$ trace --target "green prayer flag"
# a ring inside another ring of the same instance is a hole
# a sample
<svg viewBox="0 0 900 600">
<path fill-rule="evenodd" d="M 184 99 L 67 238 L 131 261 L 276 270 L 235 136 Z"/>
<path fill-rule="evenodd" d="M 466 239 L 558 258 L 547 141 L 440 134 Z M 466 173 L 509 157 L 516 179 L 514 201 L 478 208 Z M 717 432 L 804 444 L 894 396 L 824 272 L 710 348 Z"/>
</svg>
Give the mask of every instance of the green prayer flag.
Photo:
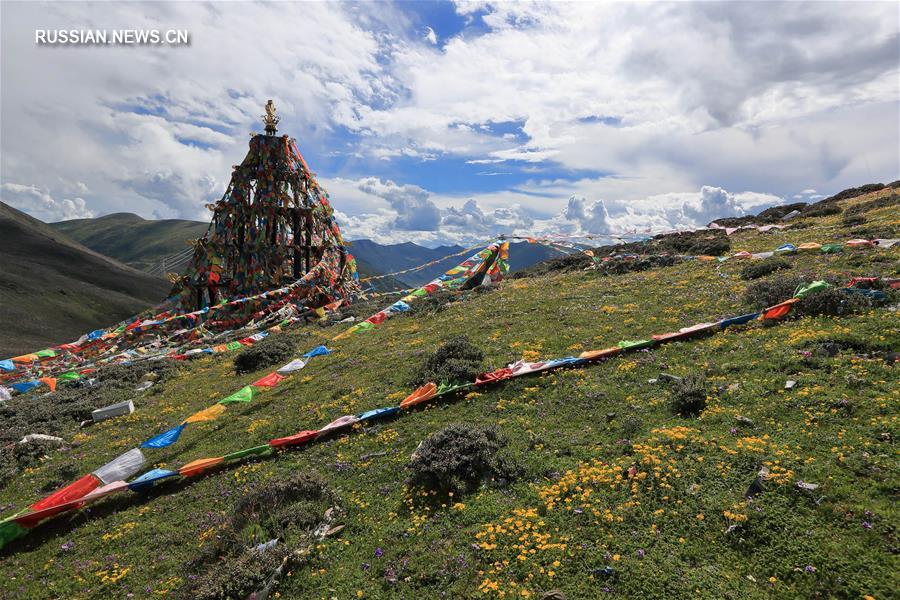
<svg viewBox="0 0 900 600">
<path fill-rule="evenodd" d="M 251 456 L 265 456 L 270 454 L 273 452 L 273 448 L 267 444 L 264 445 L 238 451 L 228 454 L 223 457 L 224 461 L 236 460 Z"/>
<path fill-rule="evenodd" d="M 794 297 L 802 298 L 809 294 L 823 290 L 831 286 L 827 282 L 820 280 L 819 281 L 815 281 L 808 285 L 804 286 L 802 285 L 797 288 L 794 293 Z"/>
<path fill-rule="evenodd" d="M 362 332 L 364 331 L 368 331 L 374 328 L 374 326 L 371 322 L 363 321 L 355 325 L 354 329 L 354 333 Z"/>
<path fill-rule="evenodd" d="M 820 249 L 822 253 L 838 253 L 843 251 L 843 246 L 840 244 L 823 244 Z"/>
<path fill-rule="evenodd" d="M 29 530 L 15 522 L 12 518 L 0 522 L 0 549 L 8 543 L 16 539 L 25 535 Z"/>
<path fill-rule="evenodd" d="M 246 386 L 234 394 L 233 394 L 219 401 L 219 404 L 225 404 L 239 402 L 249 402 L 253 399 L 254 391 L 251 386 Z"/>
<path fill-rule="evenodd" d="M 636 350 L 646 348 L 651 346 L 655 343 L 653 340 L 623 340 L 618 343 L 617 346 L 625 350 Z"/>
<path fill-rule="evenodd" d="M 54 350 L 50 349 L 46 349 L 35 353 L 35 355 L 41 358 L 45 358 L 54 357 L 56 356 L 56 352 Z"/>
<path fill-rule="evenodd" d="M 435 396 L 440 396 L 456 392 L 460 390 L 470 388 L 468 387 L 473 387 L 474 383 L 458 384 L 442 383 L 439 384 L 435 394 Z"/>
<path fill-rule="evenodd" d="M 227 344 L 226 347 L 229 350 L 236 350 L 242 348 L 243 346 L 240 342 L 236 341 L 232 341 Z"/>
<path fill-rule="evenodd" d="M 59 381 L 69 381 L 78 379 L 81 377 L 78 373 L 73 371 L 74 372 L 69 372 L 61 374 L 58 378 Z"/>
</svg>

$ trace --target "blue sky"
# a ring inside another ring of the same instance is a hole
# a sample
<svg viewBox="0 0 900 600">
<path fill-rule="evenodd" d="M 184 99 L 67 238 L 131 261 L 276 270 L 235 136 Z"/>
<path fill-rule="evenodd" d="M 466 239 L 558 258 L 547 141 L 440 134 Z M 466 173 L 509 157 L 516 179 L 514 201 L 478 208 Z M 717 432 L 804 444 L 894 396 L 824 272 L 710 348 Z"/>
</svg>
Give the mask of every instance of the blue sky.
<svg viewBox="0 0 900 600">
<path fill-rule="evenodd" d="M 1 3 L 2 29 L 0 199 L 47 221 L 130 211 L 148 218 L 209 218 L 203 206 L 223 194 L 232 165 L 240 161 L 267 99 L 274 98 L 282 118 L 280 130 L 295 136 L 309 164 L 329 190 L 341 224 L 350 238 L 368 237 L 383 242 L 466 243 L 502 233 L 595 233 L 660 230 L 701 225 L 715 217 L 746 213 L 777 202 L 818 199 L 843 188 L 899 178 L 900 8 L 894 3 L 759 3 L 499 3 L 467 2 L 295 3 Z M 35 45 L 35 28 L 182 28 L 191 31 L 191 46 L 51 47 Z"/>
</svg>

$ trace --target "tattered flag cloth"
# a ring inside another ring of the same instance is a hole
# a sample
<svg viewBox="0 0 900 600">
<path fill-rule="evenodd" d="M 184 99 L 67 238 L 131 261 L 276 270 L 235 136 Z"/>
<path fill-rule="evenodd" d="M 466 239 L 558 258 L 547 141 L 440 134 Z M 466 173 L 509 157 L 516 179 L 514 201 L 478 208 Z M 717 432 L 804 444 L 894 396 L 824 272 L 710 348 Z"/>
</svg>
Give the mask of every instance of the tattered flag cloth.
<svg viewBox="0 0 900 600">
<path fill-rule="evenodd" d="M 361 422 L 383 418 L 387 418 L 396 414 L 402 409 L 398 406 L 393 406 L 391 407 L 387 407 L 370 410 L 357 415 L 358 422 Z"/>
<path fill-rule="evenodd" d="M 427 401 L 433 398 L 437 391 L 437 385 L 431 382 L 429 382 L 414 391 L 402 401 L 399 405 L 401 409 L 407 409 Z"/>
<path fill-rule="evenodd" d="M 222 403 L 217 403 L 203 410 L 197 412 L 185 419 L 184 423 L 192 423 L 210 421 L 214 420 L 226 411 L 226 407 Z"/>
<path fill-rule="evenodd" d="M 291 373 L 304 368 L 307 364 L 305 360 L 301 359 L 295 359 L 283 366 L 277 369 L 277 373 L 284 375 Z"/>
<path fill-rule="evenodd" d="M 799 301 L 799 298 L 792 298 L 769 308 L 762 312 L 761 319 L 767 320 L 778 319 L 787 315 L 790 311 L 795 303 Z"/>
<path fill-rule="evenodd" d="M 358 421 L 358 417 L 354 415 L 346 415 L 336 419 L 319 430 L 319 434 L 329 433 L 352 425 Z"/>
<path fill-rule="evenodd" d="M 167 447 L 177 441 L 182 432 L 188 424 L 185 422 L 169 430 L 147 440 L 141 444 L 141 447 L 146 448 L 160 448 Z"/>
<path fill-rule="evenodd" d="M 154 485 L 157 481 L 179 475 L 177 471 L 156 468 L 145 473 L 128 484 L 129 489 L 135 491 L 148 489 Z"/>
<path fill-rule="evenodd" d="M 252 386 L 246 386 L 235 393 L 219 401 L 219 404 L 226 404 L 240 402 L 250 402 L 254 396 L 254 390 Z"/>
<path fill-rule="evenodd" d="M 306 431 L 302 431 L 296 434 L 289 436 L 270 440 L 269 445 L 275 448 L 293 446 L 298 446 L 310 442 L 316 438 L 319 432 L 316 430 L 308 430 Z"/>
<path fill-rule="evenodd" d="M 276 386 L 286 377 L 275 372 L 273 372 L 252 383 L 250 387 L 257 388 L 271 388 Z"/>
<path fill-rule="evenodd" d="M 224 462 L 224 457 L 218 457 L 214 458 L 208 458 L 195 460 L 185 465 L 179 469 L 179 474 L 184 477 L 190 477 L 199 475 L 216 466 Z"/>
</svg>

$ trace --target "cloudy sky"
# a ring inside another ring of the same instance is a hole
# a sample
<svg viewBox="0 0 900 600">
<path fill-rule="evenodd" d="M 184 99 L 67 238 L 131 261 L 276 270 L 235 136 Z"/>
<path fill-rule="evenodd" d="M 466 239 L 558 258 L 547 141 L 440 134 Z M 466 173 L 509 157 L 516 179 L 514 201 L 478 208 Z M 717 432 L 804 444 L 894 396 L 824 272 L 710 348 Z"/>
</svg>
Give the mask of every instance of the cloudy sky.
<svg viewBox="0 0 900 600">
<path fill-rule="evenodd" d="M 612 232 L 692 226 L 778 202 L 814 200 L 847 187 L 900 178 L 900 6 L 897 2 L 598 4 L 458 2 L 348 3 L 2 3 L 2 42 L 0 199 L 47 221 L 128 211 L 150 218 L 209 219 L 203 204 L 222 196 L 233 165 L 241 161 L 266 99 L 273 98 L 283 119 L 279 131 L 294 136 L 312 169 L 329 191 L 343 227 L 351 238 L 369 237 L 382 242 L 412 240 L 430 245 L 480 240 L 500 232 Z M 35 29 L 188 29 L 190 46 L 37 46 Z"/>
</svg>

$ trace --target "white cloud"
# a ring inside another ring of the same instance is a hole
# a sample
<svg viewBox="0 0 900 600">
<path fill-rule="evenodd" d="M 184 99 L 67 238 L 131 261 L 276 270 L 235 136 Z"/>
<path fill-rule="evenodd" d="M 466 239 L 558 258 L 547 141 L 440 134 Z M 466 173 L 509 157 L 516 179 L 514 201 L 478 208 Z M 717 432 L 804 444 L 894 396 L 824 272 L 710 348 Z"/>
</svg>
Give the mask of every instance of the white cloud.
<svg viewBox="0 0 900 600">
<path fill-rule="evenodd" d="M 86 207 L 85 199 L 78 197 L 57 200 L 52 197 L 48 190 L 39 188 L 37 186 L 12 183 L 3 183 L 0 187 L 0 200 L 45 222 L 52 222 L 64 220 L 93 217 L 94 213 Z"/>
<path fill-rule="evenodd" d="M 280 129 L 298 136 L 300 145 L 335 141 L 333 171 L 320 174 L 348 228 L 365 236 L 438 243 L 508 229 L 587 231 L 691 226 L 794 196 L 811 200 L 860 183 L 898 179 L 900 116 L 897 84 L 900 7 L 895 3 L 767 3 L 764 10 L 747 3 L 458 3 L 456 11 L 478 27 L 444 39 L 404 13 L 404 4 L 72 3 L 2 3 L 2 82 L 0 100 L 2 135 L 2 183 L 32 182 L 42 197 L 63 198 L 47 215 L 130 210 L 147 216 L 209 218 L 202 205 L 223 193 L 232 166 L 245 154 L 248 129 L 256 128 L 264 101 L 274 99 L 284 120 Z M 47 48 L 34 45 L 34 28 L 71 27 L 74 22 L 99 27 L 190 28 L 193 45 L 182 48 Z M 479 179 L 512 172 L 516 184 L 478 195 L 473 188 L 437 194 L 399 165 L 443 160 L 489 166 Z M 37 207 L 45 205 L 32 194 L 20 192 Z"/>
</svg>

